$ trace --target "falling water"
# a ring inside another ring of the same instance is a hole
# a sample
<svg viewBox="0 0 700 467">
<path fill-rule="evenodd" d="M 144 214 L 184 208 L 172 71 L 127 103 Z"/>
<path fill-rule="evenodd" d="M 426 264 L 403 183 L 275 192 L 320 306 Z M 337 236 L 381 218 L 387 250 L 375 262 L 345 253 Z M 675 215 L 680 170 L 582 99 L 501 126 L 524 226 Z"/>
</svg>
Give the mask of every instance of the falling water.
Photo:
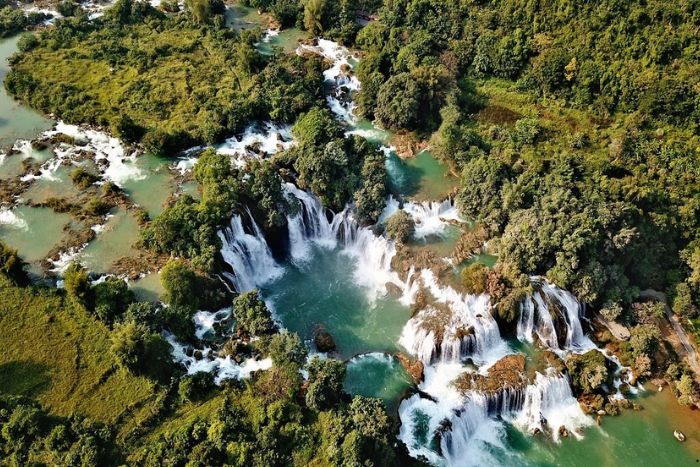
<svg viewBox="0 0 700 467">
<path fill-rule="evenodd" d="M 274 258 L 261 230 L 248 211 L 252 233 L 246 232 L 241 215 L 233 215 L 229 227 L 217 233 L 223 242 L 221 252 L 223 259 L 233 268 L 233 273 L 225 272 L 224 275 L 231 281 L 238 292 L 244 292 L 260 286 L 282 275 L 284 269 L 278 265 Z"/>
</svg>

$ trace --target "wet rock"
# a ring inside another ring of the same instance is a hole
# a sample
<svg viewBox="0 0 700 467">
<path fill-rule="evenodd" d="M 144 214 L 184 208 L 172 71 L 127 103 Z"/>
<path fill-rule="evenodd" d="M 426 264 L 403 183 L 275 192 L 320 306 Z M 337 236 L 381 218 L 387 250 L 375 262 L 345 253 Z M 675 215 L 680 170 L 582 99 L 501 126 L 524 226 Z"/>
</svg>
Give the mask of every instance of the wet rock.
<svg viewBox="0 0 700 467">
<path fill-rule="evenodd" d="M 202 360 L 203 356 L 203 354 L 201 350 L 195 350 L 193 354 L 193 356 L 197 361 Z"/>
<path fill-rule="evenodd" d="M 400 298 L 403 294 L 403 290 L 397 285 L 392 282 L 387 282 L 385 285 L 388 295 L 393 298 Z"/>
<path fill-rule="evenodd" d="M 409 374 L 417 384 L 423 381 L 424 372 L 424 368 L 423 363 L 419 360 L 412 358 L 407 355 L 403 353 L 399 353 L 395 355 L 399 361 L 404 368 Z"/>
<path fill-rule="evenodd" d="M 316 331 L 314 337 L 314 343 L 316 347 L 319 352 L 329 352 L 336 349 L 336 344 L 334 339 L 330 333 L 321 326 L 319 326 Z"/>
<path fill-rule="evenodd" d="M 500 392 L 505 388 L 516 389 L 524 389 L 528 383 L 528 379 L 525 370 L 525 366 L 526 360 L 524 355 L 508 355 L 497 362 L 489 369 L 487 375 L 483 375 L 476 373 L 464 373 L 453 383 L 460 392 L 465 393 L 474 390 L 490 394 L 496 394 Z"/>
<path fill-rule="evenodd" d="M 558 432 L 560 436 L 565 438 L 569 437 L 569 433 L 565 426 L 560 426 Z"/>
</svg>

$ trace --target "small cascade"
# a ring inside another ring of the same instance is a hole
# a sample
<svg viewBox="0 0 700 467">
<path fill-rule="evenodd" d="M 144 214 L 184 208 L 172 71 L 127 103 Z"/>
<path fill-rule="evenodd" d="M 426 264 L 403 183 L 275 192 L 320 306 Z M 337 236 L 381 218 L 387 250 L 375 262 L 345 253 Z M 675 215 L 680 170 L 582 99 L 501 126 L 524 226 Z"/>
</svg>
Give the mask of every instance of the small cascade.
<svg viewBox="0 0 700 467">
<path fill-rule="evenodd" d="M 225 272 L 224 274 L 231 282 L 239 293 L 254 289 L 282 275 L 284 270 L 277 263 L 274 258 L 261 230 L 255 222 L 252 216 L 248 211 L 252 233 L 246 232 L 241 215 L 233 215 L 229 227 L 217 233 L 223 242 L 221 252 L 223 259 L 233 268 L 233 273 Z"/>
<path fill-rule="evenodd" d="M 259 159 L 276 153 L 280 151 L 288 149 L 296 144 L 292 137 L 290 125 L 279 125 L 272 122 L 264 122 L 261 124 L 253 124 L 248 126 L 240 137 L 232 136 L 216 148 L 218 153 L 228 155 L 232 158 L 233 163 L 240 168 L 245 166 L 247 159 L 251 158 L 255 158 Z"/>
<path fill-rule="evenodd" d="M 564 431 L 579 438 L 581 429 L 593 425 L 593 420 L 584 414 L 571 392 L 567 378 L 551 369 L 545 374 L 537 373 L 532 383 L 520 389 L 505 389 L 496 394 L 489 394 L 473 391 L 461 395 L 451 384 L 464 370 L 455 364 L 437 364 L 426 369 L 426 381 L 419 387 L 425 393 L 430 394 L 431 399 L 417 394 L 403 401 L 399 410 L 402 424 L 399 436 L 406 444 L 412 456 L 423 455 L 433 464 L 455 466 L 492 465 L 494 450 L 504 455 L 505 421 L 530 434 L 539 431 L 548 433 L 557 442 Z M 430 441 L 436 436 L 439 440 L 439 447 Z"/>
<path fill-rule="evenodd" d="M 351 60 L 357 61 L 357 58 L 352 55 L 348 49 L 335 42 L 319 38 L 316 46 L 306 45 L 301 45 L 296 53 L 307 51 L 320 55 L 331 62 L 332 66 L 323 72 L 325 82 L 332 86 L 332 92 L 328 94 L 327 99 L 330 109 L 339 119 L 351 123 L 355 121 L 354 110 L 356 106 L 351 97 L 352 93 L 360 89 L 360 82 L 355 75 L 351 72 L 352 68 Z"/>
<path fill-rule="evenodd" d="M 426 366 L 436 362 L 455 363 L 469 357 L 482 364 L 498 361 L 507 351 L 507 343 L 501 338 L 498 325 L 490 313 L 490 304 L 488 295 L 462 295 L 450 287 L 444 287 L 438 284 L 434 274 L 428 270 L 422 270 L 420 278 L 424 287 L 435 297 L 437 303 L 421 311 L 405 325 L 399 343 L 421 360 Z"/>
<path fill-rule="evenodd" d="M 284 186 L 287 195 L 295 198 L 300 204 L 299 212 L 288 217 L 290 248 L 290 254 L 293 260 L 298 263 L 307 261 L 310 256 L 312 243 L 330 249 L 341 247 L 343 252 L 357 261 L 354 276 L 355 281 L 358 285 L 368 288 L 374 297 L 384 294 L 388 281 L 403 286 L 397 274 L 391 270 L 391 261 L 396 252 L 392 242 L 380 236 L 376 236 L 370 228 L 360 226 L 354 218 L 351 209 L 346 209 L 335 215 L 321 205 L 320 201 L 315 196 L 289 183 Z"/>
<path fill-rule="evenodd" d="M 449 198 L 442 201 L 405 202 L 402 207 L 399 201 L 390 194 L 385 208 L 379 218 L 380 223 L 384 222 L 396 212 L 401 209 L 411 216 L 415 223 L 415 227 L 414 238 L 422 240 L 432 236 L 438 236 L 443 234 L 446 227 L 452 223 L 459 222 L 463 222 L 454 201 Z"/>
<path fill-rule="evenodd" d="M 584 334 L 581 323 L 582 307 L 573 294 L 545 281 L 540 284 L 540 289 L 531 296 L 521 302 L 517 331 L 518 339 L 525 342 L 533 343 L 535 333 L 541 342 L 549 349 L 557 351 L 562 350 L 566 351 L 583 352 L 596 348 L 595 344 Z M 563 322 L 566 327 L 565 337 L 558 334 L 553 317 L 558 317 L 557 322 Z"/>
<path fill-rule="evenodd" d="M 521 429 L 530 432 L 550 430 L 553 439 L 558 442 L 562 428 L 576 437 L 580 438 L 579 430 L 584 427 L 592 425 L 594 421 L 583 413 L 578 402 L 571 392 L 570 385 L 567 377 L 556 373 L 550 369 L 547 375 L 537 374 L 534 383 L 526 388 L 522 409 L 511 418 L 512 422 Z"/>
</svg>

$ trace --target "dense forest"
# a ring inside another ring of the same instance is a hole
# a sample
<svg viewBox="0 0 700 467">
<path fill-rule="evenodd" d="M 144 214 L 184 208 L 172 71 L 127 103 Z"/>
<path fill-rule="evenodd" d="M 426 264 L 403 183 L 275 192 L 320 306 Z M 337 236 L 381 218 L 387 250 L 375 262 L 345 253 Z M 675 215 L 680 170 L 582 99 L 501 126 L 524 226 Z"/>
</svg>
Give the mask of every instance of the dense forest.
<svg viewBox="0 0 700 467">
<path fill-rule="evenodd" d="M 122 280 L 112 278 L 92 285 L 86 271 L 74 263 L 65 273 L 63 291 L 30 284 L 17 253 L 0 243 L 0 280 L 5 310 L 21 308 L 25 327 L 15 326 L 9 314 L 0 312 L 0 332 L 72 351 L 56 352 L 59 363 L 36 357 L 69 373 L 57 386 L 55 370 L 37 369 L 35 379 L 11 364 L 0 365 L 0 378 L 27 382 L 0 396 L 0 451 L 11 464 L 121 465 L 405 465 L 412 461 L 394 435 L 397 425 L 380 400 L 344 393 L 345 364 L 337 360 L 308 359 L 307 347 L 298 335 L 280 330 L 257 291 L 236 295 L 221 284 L 221 230 L 235 214 L 249 213 L 271 239 L 287 229 L 285 215 L 300 208 L 284 193 L 283 182 L 294 181 L 336 213 L 351 203 L 362 225 L 375 225 L 389 193 L 384 156 L 377 145 L 358 136 L 346 137 L 345 128 L 326 107 L 322 59 L 310 54 L 259 54 L 255 47 L 263 39 L 260 28 L 237 31 L 226 25 L 224 4 L 216 0 L 187 0 L 182 15 L 176 2 L 163 2 L 158 10 L 142 1 L 119 0 L 100 17 L 91 20 L 76 4 L 61 2 L 65 18 L 22 37 L 4 84 L 10 94 L 34 108 L 70 122 L 100 126 L 139 150 L 172 157 L 193 146 L 213 145 L 245 129 L 250 122 L 267 120 L 291 124 L 296 145 L 266 160 L 250 162 L 244 170 L 211 148 L 202 151 L 192 172 L 201 196 L 174 197 L 159 216 L 144 219 L 139 244 L 168 263 L 162 270 L 164 305 L 138 301 Z M 700 0 L 669 2 L 604 0 L 596 2 L 501 0 L 245 0 L 283 28 L 295 27 L 339 42 L 359 52 L 357 114 L 409 141 L 426 144 L 460 181 L 454 194 L 462 215 L 476 226 L 460 240 L 466 251 L 487 243 L 499 257 L 494 269 L 472 264 L 461 274 L 461 291 L 491 294 L 500 324 L 514 334 L 520 300 L 530 289 L 529 276 L 541 276 L 569 291 L 608 321 L 623 323 L 632 337 L 618 348 L 623 361 L 644 376 L 668 376 L 681 402 L 690 406 L 698 391 L 687 368 L 670 358 L 656 323 L 665 315 L 660 307 L 640 303 L 641 290 L 665 291 L 674 314 L 691 321 L 700 315 Z M 169 334 L 186 343 L 195 342 L 193 318 L 197 310 L 232 306 L 230 354 L 272 358 L 273 369 L 217 386 L 209 373 L 184 375 L 170 357 Z M 595 395 L 613 372 L 595 351 L 568 360 L 566 369 L 578 394 Z M 31 27 L 42 20 L 0 2 L 0 36 Z M 96 401 L 78 399 L 106 381 L 120 400 L 98 412 L 87 407 Z M 388 221 L 385 234 L 403 247 L 414 227 L 403 213 Z M 70 352 L 81 348 L 84 362 Z M 371 17 L 361 24 L 358 11 Z"/>
</svg>

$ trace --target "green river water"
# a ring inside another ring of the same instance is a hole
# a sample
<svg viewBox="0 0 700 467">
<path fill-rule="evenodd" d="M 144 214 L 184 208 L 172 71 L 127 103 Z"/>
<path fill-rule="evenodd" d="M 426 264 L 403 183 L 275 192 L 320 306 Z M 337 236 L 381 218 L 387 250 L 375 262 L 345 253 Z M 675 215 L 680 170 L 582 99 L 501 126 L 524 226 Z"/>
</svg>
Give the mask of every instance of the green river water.
<svg viewBox="0 0 700 467">
<path fill-rule="evenodd" d="M 285 274 L 262 289 L 265 298 L 271 301 L 275 313 L 290 330 L 295 331 L 310 343 L 316 326 L 323 325 L 334 337 L 337 344 L 337 357 L 349 360 L 345 389 L 350 393 L 379 397 L 385 400 L 391 413 L 395 413 L 402 396 L 412 385 L 410 378 L 395 359 L 385 354 L 400 350 L 397 343 L 402 328 L 411 315 L 410 310 L 391 297 L 372 299 L 353 282 L 353 260 L 339 251 L 314 247 L 312 257 L 303 265 L 285 263 Z M 602 426 L 587 429 L 583 440 L 566 439 L 558 444 L 541 438 L 526 436 L 512 428 L 505 428 L 505 443 L 511 455 L 502 458 L 504 463 L 550 466 L 578 466 L 697 465 L 700 454 L 700 415 L 679 406 L 668 389 L 660 394 L 651 389 L 638 397 L 644 411 L 627 411 L 617 417 L 604 417 Z M 58 214 L 46 208 L 32 208 L 20 205 L 14 209 L 15 216 L 24 222 L 20 225 L 0 224 L 0 238 L 17 249 L 26 261 L 36 264 L 62 239 L 73 222 L 68 214 Z M 458 183 L 427 150 L 413 159 L 403 160 L 394 155 L 388 157 L 387 166 L 393 193 L 418 199 L 441 199 Z M 139 226 L 131 213 L 119 208 L 108 220 L 104 228 L 79 256 L 87 267 L 96 272 L 107 272 L 117 259 L 138 253 L 134 246 L 138 238 Z M 124 184 L 125 191 L 153 217 L 161 212 L 165 200 L 176 190 L 196 194 L 196 184 L 188 183 L 178 189 L 167 167 L 169 161 L 149 156 L 141 156 L 136 162 L 147 176 Z M 0 147 L 12 144 L 16 138 L 29 138 L 48 128 L 50 121 L 11 100 L 2 88 L 0 92 Z M 67 169 L 57 171 L 57 181 L 42 180 L 34 184 L 24 195 L 35 201 L 72 188 Z M 156 300 L 163 293 L 157 272 L 129 284 L 141 299 Z M 240 28 L 260 23 L 258 12 L 238 8 L 228 15 L 230 24 Z M 449 253 L 459 233 L 459 228 L 449 228 L 443 241 L 429 241 L 416 247 L 434 248 L 439 255 Z M 271 51 L 270 46 L 293 48 L 302 34 L 298 31 L 283 32 L 261 47 L 262 52 Z M 16 39 L 0 40 L 0 76 L 7 71 L 5 60 L 16 48 Z M 21 168 L 21 159 L 8 158 L 0 168 L 0 178 L 17 176 Z M 471 260 L 492 266 L 495 261 L 494 255 L 484 254 Z M 682 445 L 672 435 L 674 429 L 681 429 L 689 439 Z M 388 140 L 387 133 L 378 139 Z"/>
</svg>

